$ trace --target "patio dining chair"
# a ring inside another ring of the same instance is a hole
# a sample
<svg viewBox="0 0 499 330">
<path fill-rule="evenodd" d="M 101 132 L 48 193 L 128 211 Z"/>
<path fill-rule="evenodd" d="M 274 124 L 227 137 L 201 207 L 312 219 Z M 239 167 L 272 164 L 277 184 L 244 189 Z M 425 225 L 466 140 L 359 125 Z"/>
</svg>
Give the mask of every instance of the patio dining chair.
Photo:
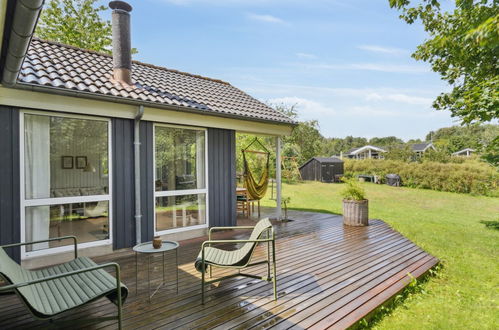
<svg viewBox="0 0 499 330">
<path fill-rule="evenodd" d="M 0 293 L 7 292 L 14 292 L 18 295 L 34 317 L 41 319 L 51 319 L 60 314 L 86 304 L 105 296 L 118 307 L 118 316 L 103 317 L 91 319 L 78 319 L 76 323 L 80 325 L 90 322 L 110 320 L 118 320 L 118 328 L 122 328 L 122 305 L 127 297 L 128 291 L 127 287 L 120 282 L 120 266 L 116 263 L 97 264 L 87 257 L 78 257 L 76 236 L 65 236 L 40 241 L 12 244 L 0 246 L 0 276 L 7 285 L 0 286 Z M 72 239 L 74 244 L 74 260 L 58 265 L 36 270 L 28 270 L 23 268 L 16 262 L 8 256 L 4 249 L 37 243 L 63 240 L 64 239 Z M 115 272 L 115 278 L 103 268 L 113 268 Z M 62 320 L 56 323 L 64 323 L 75 324 L 74 320 L 62 322 Z"/>
<path fill-rule="evenodd" d="M 275 235 L 273 227 L 269 219 L 263 218 L 254 226 L 216 227 L 212 227 L 209 232 L 208 241 L 203 242 L 200 252 L 195 262 L 195 267 L 201 274 L 202 300 L 202 304 L 204 304 L 204 297 L 205 285 L 221 281 L 232 277 L 243 276 L 267 281 L 273 283 L 274 300 L 277 300 L 277 290 L 275 244 Z M 229 240 L 211 240 L 211 233 L 216 230 L 227 230 L 229 229 L 253 229 L 249 239 Z M 209 266 L 210 278 L 212 277 L 212 267 L 236 269 L 240 272 L 210 280 L 205 280 L 205 275 Z M 240 270 L 246 268 L 267 263 L 267 276 L 263 277 L 245 273 L 241 273 Z M 267 243 L 267 259 L 250 263 L 256 247 L 259 243 Z M 211 246 L 218 244 L 238 244 L 244 243 L 239 249 L 233 250 L 225 250 Z M 271 273 L 271 262 L 272 264 L 272 276 Z"/>
</svg>

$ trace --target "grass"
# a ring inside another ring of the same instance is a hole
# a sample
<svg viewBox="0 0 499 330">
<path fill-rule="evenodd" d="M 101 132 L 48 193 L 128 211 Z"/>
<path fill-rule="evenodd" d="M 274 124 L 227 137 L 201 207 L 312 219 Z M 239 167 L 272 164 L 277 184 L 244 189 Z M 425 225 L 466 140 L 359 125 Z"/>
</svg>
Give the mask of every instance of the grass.
<svg viewBox="0 0 499 330">
<path fill-rule="evenodd" d="M 436 276 L 430 279 L 419 293 L 410 295 L 399 305 L 372 326 L 377 329 L 499 329 L 499 231 L 486 226 L 484 223 L 497 223 L 499 212 L 499 198 L 469 196 L 471 195 L 406 188 L 400 188 L 363 183 L 369 200 L 370 218 L 382 219 L 428 252 L 440 259 L 443 266 Z M 283 197 L 290 197 L 289 209 L 336 213 L 342 213 L 342 206 L 340 193 L 343 184 L 325 184 L 317 182 L 283 184 Z M 264 198 L 262 205 L 275 207 L 275 202 Z"/>
</svg>

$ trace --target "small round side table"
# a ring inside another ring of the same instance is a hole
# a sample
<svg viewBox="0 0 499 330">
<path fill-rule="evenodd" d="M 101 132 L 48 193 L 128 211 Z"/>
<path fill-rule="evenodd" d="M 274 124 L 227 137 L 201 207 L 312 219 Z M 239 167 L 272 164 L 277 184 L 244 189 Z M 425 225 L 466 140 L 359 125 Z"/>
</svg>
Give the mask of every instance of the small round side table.
<svg viewBox="0 0 499 330">
<path fill-rule="evenodd" d="M 136 295 L 138 290 L 138 254 L 147 254 L 147 275 L 148 285 L 149 301 L 157 293 L 160 288 L 166 284 L 165 277 L 165 252 L 170 251 L 175 251 L 176 270 L 176 289 L 178 295 L 178 249 L 179 245 L 177 241 L 162 241 L 162 245 L 160 248 L 156 249 L 153 247 L 152 242 L 141 243 L 133 247 L 133 251 L 135 251 L 136 273 Z M 151 254 L 162 253 L 162 276 L 163 274 L 162 282 L 155 290 L 152 294 L 150 294 L 151 290 L 150 275 L 150 266 Z"/>
</svg>

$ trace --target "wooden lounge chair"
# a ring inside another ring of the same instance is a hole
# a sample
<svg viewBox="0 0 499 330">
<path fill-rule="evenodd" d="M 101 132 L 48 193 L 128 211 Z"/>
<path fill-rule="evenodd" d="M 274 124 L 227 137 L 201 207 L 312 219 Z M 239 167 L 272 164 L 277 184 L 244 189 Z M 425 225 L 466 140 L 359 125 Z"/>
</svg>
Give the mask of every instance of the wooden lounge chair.
<svg viewBox="0 0 499 330">
<path fill-rule="evenodd" d="M 195 262 L 196 269 L 202 273 L 201 279 L 202 293 L 202 302 L 204 305 L 204 292 L 205 284 L 209 284 L 233 277 L 242 276 L 264 280 L 273 282 L 273 287 L 274 299 L 277 300 L 275 249 L 275 234 L 271 223 L 268 218 L 263 218 L 254 226 L 214 227 L 210 228 L 208 241 L 203 242 L 200 252 Z M 246 240 L 211 240 L 211 233 L 215 230 L 226 230 L 228 229 L 253 229 L 250 237 Z M 209 265 L 210 269 L 210 279 L 212 274 L 212 268 L 216 267 L 237 269 L 240 271 L 234 274 L 207 281 L 205 279 L 205 274 Z M 263 243 L 267 241 L 267 259 L 262 261 L 251 263 L 251 258 L 258 243 Z M 263 277 L 250 274 L 240 273 L 241 269 L 261 264 L 267 264 L 267 276 Z M 226 244 L 244 243 L 240 249 L 229 251 L 210 246 L 216 244 Z M 272 277 L 271 274 L 271 252 L 270 245 L 272 245 Z"/>
<path fill-rule="evenodd" d="M 0 286 L 0 293 L 13 290 L 21 299 L 34 317 L 41 319 L 50 319 L 57 315 L 103 297 L 107 297 L 110 301 L 117 305 L 118 311 L 118 316 L 89 319 L 79 319 L 75 321 L 80 325 L 87 322 L 117 319 L 119 328 L 122 326 L 122 305 L 128 294 L 128 288 L 120 282 L 120 266 L 116 263 L 109 263 L 98 265 L 87 257 L 77 257 L 77 241 L 75 235 L 32 242 L 12 244 L 0 246 L 0 274 L 8 285 Z M 37 243 L 62 240 L 65 239 L 72 239 L 74 243 L 74 259 L 66 263 L 38 270 L 26 270 L 8 256 L 4 249 Z M 114 268 L 116 275 L 116 279 L 107 272 L 103 268 Z"/>
</svg>

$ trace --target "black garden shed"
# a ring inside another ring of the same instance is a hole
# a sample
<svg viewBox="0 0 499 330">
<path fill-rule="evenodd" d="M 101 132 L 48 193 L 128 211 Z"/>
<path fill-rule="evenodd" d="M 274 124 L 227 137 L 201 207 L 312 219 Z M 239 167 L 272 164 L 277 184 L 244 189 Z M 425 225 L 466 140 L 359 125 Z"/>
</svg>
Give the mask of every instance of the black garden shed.
<svg viewBox="0 0 499 330">
<path fill-rule="evenodd" d="M 326 182 L 335 182 L 339 176 L 342 176 L 344 172 L 344 163 L 341 159 L 334 157 L 327 158 L 325 157 L 313 157 L 300 167 L 299 169 L 303 180 L 308 180 Z"/>
</svg>

